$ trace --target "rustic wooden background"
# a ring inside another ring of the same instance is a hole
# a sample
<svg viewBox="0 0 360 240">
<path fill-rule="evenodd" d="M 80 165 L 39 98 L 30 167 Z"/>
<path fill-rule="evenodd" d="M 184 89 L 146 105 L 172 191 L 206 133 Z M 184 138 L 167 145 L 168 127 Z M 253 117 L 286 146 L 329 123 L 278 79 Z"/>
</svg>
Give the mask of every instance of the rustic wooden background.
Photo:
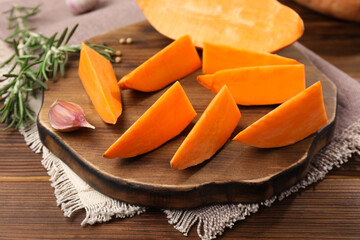
<svg viewBox="0 0 360 240">
<path fill-rule="evenodd" d="M 117 219 L 105 224 L 98 224 L 93 226 L 81 227 L 80 224 L 85 216 L 85 211 L 79 211 L 70 218 L 65 218 L 62 211 L 56 205 L 56 201 L 46 173 L 40 162 L 41 156 L 33 153 L 25 144 L 22 136 L 14 130 L 0 132 L 0 239 L 113 239 L 188 239 L 197 238 L 196 227 L 191 230 L 189 237 L 185 238 L 167 222 L 165 215 L 160 210 L 152 209 L 139 216 L 125 219 Z M 334 170 L 322 181 L 280 202 L 276 202 L 271 208 L 262 208 L 259 213 L 255 214 L 241 222 L 237 222 L 231 230 L 226 230 L 221 239 L 246 239 L 253 238 L 288 239 L 292 238 L 305 239 L 360 239 L 360 157 L 353 157 L 348 163 L 343 165 L 340 169 Z M 306 9 L 288 0 L 283 2 L 296 10 L 304 19 L 306 30 L 300 42 L 360 82 L 360 23 L 345 22 L 321 15 Z"/>
</svg>

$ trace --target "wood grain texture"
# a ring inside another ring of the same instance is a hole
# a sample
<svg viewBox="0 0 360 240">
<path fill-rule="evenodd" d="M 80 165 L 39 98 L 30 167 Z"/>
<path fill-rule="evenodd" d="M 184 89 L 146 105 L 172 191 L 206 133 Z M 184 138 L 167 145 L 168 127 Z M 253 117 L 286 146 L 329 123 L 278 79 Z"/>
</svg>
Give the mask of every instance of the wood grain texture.
<svg viewBox="0 0 360 240">
<path fill-rule="evenodd" d="M 185 237 L 169 224 L 164 213 L 154 209 L 150 209 L 144 214 L 130 218 L 113 220 L 107 223 L 83 227 L 79 226 L 85 215 L 83 211 L 78 212 L 70 218 L 65 218 L 60 210 L 56 205 L 52 189 L 48 183 L 36 182 L 34 183 L 0 183 L 0 239 L 128 239 L 198 239 L 195 225 L 190 232 L 189 237 Z M 335 239 L 357 239 L 360 235 L 360 179 L 325 179 L 324 181 L 273 205 L 271 208 L 262 208 L 259 212 L 236 224 L 232 229 L 228 229 L 219 239 Z"/>
<path fill-rule="evenodd" d="M 198 115 L 186 129 L 176 137 L 159 148 L 149 153 L 137 157 L 125 159 L 105 159 L 102 154 L 120 136 L 164 93 L 167 88 L 151 93 L 146 93 L 130 90 L 122 91 L 123 113 L 115 126 L 105 124 L 99 117 L 84 90 L 78 75 L 78 60 L 72 58 L 69 64 L 67 75 L 53 84 L 49 83 L 50 91 L 45 92 L 43 106 L 38 117 L 38 126 L 41 139 L 48 149 L 58 156 L 91 185 L 103 193 L 126 202 L 147 206 L 179 208 L 201 206 L 214 203 L 262 201 L 280 192 L 294 184 L 305 175 L 312 156 L 320 150 L 331 138 L 335 120 L 336 106 L 336 86 L 316 70 L 302 53 L 293 45 L 278 53 L 284 56 L 295 59 L 305 65 L 307 87 L 318 81 L 322 82 L 325 106 L 330 123 L 320 131 L 295 144 L 283 148 L 261 149 L 252 147 L 230 140 L 239 132 L 276 107 L 278 105 L 264 106 L 240 107 L 242 118 L 231 137 L 222 149 L 208 161 L 195 167 L 179 171 L 172 170 L 169 165 L 169 161 L 209 103 L 214 96 L 212 92 L 200 85 L 196 80 L 196 76 L 201 74 L 201 69 L 179 80 L 198 114 Z M 103 42 L 117 50 L 120 46 L 117 41 L 119 34 L 125 34 L 133 38 L 135 43 L 121 47 L 124 62 L 114 65 L 116 77 L 120 78 L 132 70 L 171 42 L 153 29 L 146 21 L 111 31 L 89 40 L 90 44 Z M 83 107 L 90 123 L 95 126 L 95 130 L 84 129 L 70 133 L 61 133 L 53 129 L 49 124 L 48 113 L 50 107 L 56 99 L 73 102 Z"/>
<path fill-rule="evenodd" d="M 243 221 L 237 222 L 232 229 L 228 229 L 218 239 L 316 239 L 359 239 L 360 233 L 359 211 L 360 199 L 360 157 L 355 156 L 340 168 L 332 170 L 323 181 L 297 193 L 280 202 L 276 202 L 271 208 L 265 208 Z M 71 218 L 65 218 L 60 208 L 56 206 L 56 201 L 49 183 L 35 181 L 31 183 L 0 183 L 0 239 L 135 239 L 198 239 L 195 225 L 187 238 L 182 235 L 169 224 L 163 213 L 156 209 L 150 209 L 144 214 L 128 219 L 121 219 L 113 220 L 105 224 L 98 224 L 83 228 L 79 225 L 85 216 L 83 211 L 76 212 Z M 280 1 L 294 8 L 304 20 L 306 28 L 305 33 L 300 42 L 360 82 L 360 24 L 340 21 L 321 15 L 300 6 L 290 0 Z M 46 176 L 46 172 L 40 164 L 41 155 L 32 153 L 23 141 L 23 137 L 15 131 L 0 132 L 0 176 Z M 5 126 L 0 124 L 1 129 Z"/>
<path fill-rule="evenodd" d="M 40 163 L 41 159 L 41 154 L 34 154 L 30 148 L 24 148 L 26 145 L 23 137 L 17 130 L 11 129 L 7 131 L 0 131 L 0 176 L 5 177 L 21 177 L 36 176 L 40 176 L 44 175 L 44 170 Z M 22 149 L 22 151 L 17 152 L 16 149 Z M 2 123 L 1 126 L 5 126 Z M 13 148 L 15 151 L 11 151 Z"/>
</svg>

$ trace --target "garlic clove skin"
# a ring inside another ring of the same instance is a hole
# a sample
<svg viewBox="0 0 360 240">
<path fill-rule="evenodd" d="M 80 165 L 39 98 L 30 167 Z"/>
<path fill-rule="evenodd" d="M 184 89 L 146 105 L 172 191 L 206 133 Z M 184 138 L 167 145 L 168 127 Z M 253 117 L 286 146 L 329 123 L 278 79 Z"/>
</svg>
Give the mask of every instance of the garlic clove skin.
<svg viewBox="0 0 360 240">
<path fill-rule="evenodd" d="M 85 117 L 85 113 L 81 106 L 71 102 L 62 101 L 57 99 L 51 106 L 48 113 L 48 117 L 50 125 L 55 129 L 62 132 L 70 132 L 78 129 L 82 127 L 88 128 L 95 129 L 95 127 L 86 121 Z"/>
<path fill-rule="evenodd" d="M 66 0 L 66 4 L 72 13 L 76 15 L 79 14 L 86 12 L 92 9 L 97 5 L 99 1 L 97 0 Z"/>
</svg>

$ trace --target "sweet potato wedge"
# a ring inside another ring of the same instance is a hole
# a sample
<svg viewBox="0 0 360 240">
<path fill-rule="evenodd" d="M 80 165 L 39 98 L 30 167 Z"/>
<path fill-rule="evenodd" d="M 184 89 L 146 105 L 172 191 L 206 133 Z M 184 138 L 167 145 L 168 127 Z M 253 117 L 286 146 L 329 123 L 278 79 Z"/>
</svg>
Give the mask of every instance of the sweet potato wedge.
<svg viewBox="0 0 360 240">
<path fill-rule="evenodd" d="M 78 72 L 83 85 L 97 112 L 104 122 L 112 124 L 116 123 L 118 118 L 122 112 L 122 107 L 120 91 L 112 66 L 109 60 L 108 60 L 92 49 L 84 43 L 81 43 L 81 49 L 79 67 Z"/>
<path fill-rule="evenodd" d="M 261 52 L 257 52 L 220 45 L 216 45 L 209 43 L 205 42 L 204 45 L 202 59 L 203 59 L 202 68 L 204 74 L 212 74 L 218 71 L 222 70 L 238 68 L 245 67 L 266 66 L 281 65 L 285 65 L 300 64 L 299 62 L 293 59 L 280 56 L 279 55 Z"/>
<path fill-rule="evenodd" d="M 322 91 L 321 82 L 317 82 L 297 95 L 273 110 L 245 129 L 235 136 L 233 140 L 256 147 L 263 148 L 270 148 L 286 146 L 297 142 L 305 138 L 319 129 L 328 123 L 328 121 L 324 105 Z"/>
<path fill-rule="evenodd" d="M 204 86 L 216 93 L 225 85 L 228 87 L 237 104 L 244 105 L 267 105 L 283 103 L 305 89 L 305 76 L 304 65 L 300 64 L 294 65 L 281 65 L 271 66 L 249 67 L 224 70 L 219 71 L 214 74 L 202 75 L 198 76 L 197 80 Z"/>
<path fill-rule="evenodd" d="M 197 115 L 179 82 L 176 82 L 123 134 L 122 134 L 120 138 L 112 144 L 104 154 L 104 157 L 109 158 L 113 158 L 117 157 L 126 158 L 133 157 L 153 150 L 179 134 L 192 120 Z"/>
<path fill-rule="evenodd" d="M 148 92 L 156 91 L 181 78 L 193 72 L 201 67 L 201 61 L 193 44 L 191 38 L 186 34 L 170 44 L 145 62 L 128 74 L 123 77 L 118 83 L 121 89 L 134 89 L 139 91 Z"/>
<path fill-rule="evenodd" d="M 171 160 L 170 164 L 173 169 L 182 169 L 199 164 L 213 156 L 226 142 L 237 125 L 241 117 L 240 112 L 230 92 L 225 85 L 214 98 L 208 106 L 179 148 Z"/>
</svg>

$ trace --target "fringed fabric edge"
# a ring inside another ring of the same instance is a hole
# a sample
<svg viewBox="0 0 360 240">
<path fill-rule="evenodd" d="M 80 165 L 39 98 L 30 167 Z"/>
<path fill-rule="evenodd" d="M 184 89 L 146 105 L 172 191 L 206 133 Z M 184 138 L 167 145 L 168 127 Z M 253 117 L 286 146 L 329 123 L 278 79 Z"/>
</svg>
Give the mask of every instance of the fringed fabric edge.
<svg viewBox="0 0 360 240">
<path fill-rule="evenodd" d="M 80 209 L 85 208 L 84 204 L 82 203 L 78 193 L 75 187 L 69 178 L 66 174 L 64 169 L 57 157 L 50 152 L 46 147 L 43 147 L 43 156 L 42 165 L 46 168 L 47 172 L 50 177 L 51 185 L 54 189 L 54 193 L 57 200 L 57 205 L 61 206 L 61 210 L 64 212 L 64 216 L 69 217 L 76 211 Z"/>
<path fill-rule="evenodd" d="M 76 211 L 84 208 L 86 215 L 80 226 L 90 225 L 108 221 L 113 218 L 121 218 L 132 217 L 145 212 L 147 208 L 131 205 L 114 199 L 110 199 L 99 203 L 89 205 L 85 205 L 81 200 L 79 193 L 70 179 L 65 170 L 62 162 L 44 146 L 40 140 L 36 123 L 35 123 L 28 127 L 20 126 L 19 131 L 23 136 L 26 143 L 35 153 L 43 153 L 41 162 L 50 177 L 51 185 L 54 189 L 54 194 L 56 198 L 57 205 L 61 207 L 61 209 L 64 213 L 64 216 L 69 217 Z"/>
<path fill-rule="evenodd" d="M 114 217 L 117 218 L 121 218 L 132 217 L 136 215 L 140 215 L 140 214 L 145 212 L 146 208 L 138 206 L 130 205 L 130 204 L 111 199 L 105 202 L 84 207 L 86 211 L 86 218 L 82 221 L 81 225 L 83 226 L 87 224 L 91 225 L 97 223 L 106 222 L 110 220 Z"/>
</svg>

